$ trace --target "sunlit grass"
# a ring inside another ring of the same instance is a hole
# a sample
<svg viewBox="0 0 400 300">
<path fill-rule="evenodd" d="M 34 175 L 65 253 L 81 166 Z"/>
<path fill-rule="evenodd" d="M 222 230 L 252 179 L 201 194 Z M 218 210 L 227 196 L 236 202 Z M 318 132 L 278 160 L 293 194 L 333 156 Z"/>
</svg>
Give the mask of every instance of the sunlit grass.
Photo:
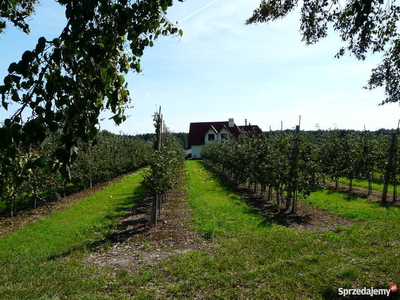
<svg viewBox="0 0 400 300">
<path fill-rule="evenodd" d="M 394 206 L 383 206 L 377 202 L 372 202 L 367 199 L 364 199 L 357 197 L 326 190 L 322 190 L 312 194 L 310 196 L 302 200 L 308 203 L 330 211 L 336 214 L 346 217 L 365 222 L 370 221 L 376 221 L 395 222 L 400 219 L 400 207 Z"/>
<path fill-rule="evenodd" d="M 368 181 L 366 180 L 357 179 L 353 179 L 353 183 L 352 181 L 353 186 L 355 186 L 363 188 L 368 189 Z M 376 191 L 383 192 L 384 185 L 383 183 L 373 182 L 371 184 L 372 190 Z M 350 182 L 351 181 L 346 178 L 340 178 L 339 182 L 345 185 L 349 186 Z M 393 184 L 390 184 L 388 187 L 388 193 L 393 193 L 394 189 Z M 398 186 L 397 188 L 397 192 L 399 190 Z"/>
<path fill-rule="evenodd" d="M 199 161 L 188 161 L 187 166 L 187 192 L 194 219 L 193 226 L 210 242 L 206 248 L 175 256 L 160 264 L 143 268 L 135 274 L 122 270 L 112 275 L 106 270 L 101 272 L 82 263 L 81 259 L 92 242 L 98 241 L 113 228 L 115 222 L 125 210 L 144 195 L 139 186 L 140 175 L 133 175 L 120 185 L 115 185 L 95 196 L 71 207 L 63 212 L 58 212 L 45 219 L 32 224 L 0 240 L 0 299 L 336 299 L 338 288 L 361 288 L 365 287 L 388 288 L 389 284 L 400 283 L 400 276 L 396 262 L 400 259 L 400 220 L 399 210 L 393 207 L 387 208 L 360 198 L 346 196 L 336 192 L 322 191 L 313 194 L 303 201 L 355 221 L 352 226 L 337 226 L 333 231 L 317 232 L 302 231 L 278 225 L 258 213 L 239 196 L 228 188 Z"/>
<path fill-rule="evenodd" d="M 391 283 L 400 282 L 400 277 L 395 265 L 388 262 L 399 258 L 398 245 L 400 225 L 392 218 L 386 219 L 380 216 L 384 211 L 374 205 L 342 206 L 341 213 L 353 218 L 356 223 L 349 227 L 338 227 L 334 230 L 321 233 L 300 231 L 277 225 L 255 212 L 238 196 L 227 188 L 198 161 L 190 161 L 187 165 L 188 193 L 190 202 L 194 208 L 193 213 L 197 224 L 195 228 L 212 241 L 212 248 L 176 256 L 159 267 L 131 280 L 132 285 L 122 285 L 117 283 L 112 294 L 129 293 L 136 299 L 305 299 L 336 299 L 338 287 L 357 288 L 366 286 L 388 288 Z M 336 192 L 328 195 L 321 194 L 322 202 L 335 201 Z M 355 207 L 363 212 L 350 216 Z M 388 228 L 395 230 L 392 234 L 384 233 Z M 370 217 L 375 217 L 376 221 L 365 222 Z M 337 200 L 337 207 L 342 202 L 349 200 Z M 375 213 L 374 207 L 381 211 Z M 139 287 L 132 284 L 140 282 Z M 387 224 L 384 228 L 383 218 Z M 350 203 L 357 204 L 358 200 Z M 314 204 L 319 205 L 315 199 Z"/>
<path fill-rule="evenodd" d="M 90 244 L 103 238 L 114 226 L 117 219 L 144 195 L 140 187 L 141 173 L 136 173 L 128 176 L 120 182 L 112 185 L 92 196 L 74 204 L 62 212 L 56 212 L 43 219 L 23 227 L 15 232 L 4 237 L 0 238 L 0 299 L 59 299 L 63 298 L 74 299 L 98 299 L 107 298 L 96 293 L 104 284 L 106 277 L 95 270 L 86 266 L 79 259 Z"/>
</svg>

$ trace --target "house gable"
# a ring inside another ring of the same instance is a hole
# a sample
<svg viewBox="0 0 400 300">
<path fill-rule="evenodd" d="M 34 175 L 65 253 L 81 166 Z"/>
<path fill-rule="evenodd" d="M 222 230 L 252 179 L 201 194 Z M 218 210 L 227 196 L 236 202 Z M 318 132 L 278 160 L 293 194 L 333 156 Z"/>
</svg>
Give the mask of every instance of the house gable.
<svg viewBox="0 0 400 300">
<path fill-rule="evenodd" d="M 217 133 L 220 133 L 222 128 L 231 134 L 235 137 L 238 137 L 241 131 L 234 123 L 234 127 L 229 127 L 229 121 L 225 121 L 223 122 L 206 122 L 190 123 L 189 134 L 188 141 L 189 145 L 205 145 L 205 134 L 209 131 L 210 127 L 214 128 Z"/>
<path fill-rule="evenodd" d="M 189 134 L 188 139 L 188 143 L 192 150 L 192 158 L 201 158 L 200 153 L 203 146 L 207 143 L 212 141 L 229 139 L 231 137 L 238 138 L 241 133 L 245 133 L 250 135 L 262 133 L 261 129 L 256 125 L 242 126 L 238 126 L 233 122 L 233 118 L 228 121 L 218 122 L 206 122 L 190 123 Z"/>
<path fill-rule="evenodd" d="M 221 140 L 227 140 L 229 138 L 230 132 L 226 127 L 225 127 L 221 128 L 221 129 L 218 134 L 218 139 Z"/>
</svg>

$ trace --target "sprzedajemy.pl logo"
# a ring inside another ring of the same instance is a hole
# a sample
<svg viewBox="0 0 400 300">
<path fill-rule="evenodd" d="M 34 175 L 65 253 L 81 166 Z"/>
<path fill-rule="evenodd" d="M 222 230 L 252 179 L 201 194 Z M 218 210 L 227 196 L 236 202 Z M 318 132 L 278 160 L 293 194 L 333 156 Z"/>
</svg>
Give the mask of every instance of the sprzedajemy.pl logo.
<svg viewBox="0 0 400 300">
<path fill-rule="evenodd" d="M 372 296 L 370 297 L 377 296 L 385 296 L 389 297 L 389 296 L 391 292 L 395 292 L 398 290 L 398 286 L 395 284 L 391 284 L 388 289 L 383 289 L 371 287 L 369 288 L 365 287 L 360 289 L 353 289 L 339 288 L 338 291 L 338 295 L 341 296 Z"/>
</svg>

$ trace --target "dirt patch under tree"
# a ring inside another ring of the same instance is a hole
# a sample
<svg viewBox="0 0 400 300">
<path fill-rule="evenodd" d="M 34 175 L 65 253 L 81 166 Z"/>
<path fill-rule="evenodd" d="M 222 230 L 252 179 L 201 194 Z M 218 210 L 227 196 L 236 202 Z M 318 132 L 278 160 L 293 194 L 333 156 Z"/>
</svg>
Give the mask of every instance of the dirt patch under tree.
<svg viewBox="0 0 400 300">
<path fill-rule="evenodd" d="M 124 218 L 118 222 L 118 229 L 109 236 L 90 254 L 85 259 L 86 262 L 102 266 L 107 266 L 114 270 L 123 269 L 127 269 L 131 271 L 139 271 L 142 267 L 156 264 L 166 259 L 172 255 L 179 254 L 201 249 L 209 246 L 209 242 L 191 228 L 192 220 L 182 177 L 179 183 L 168 195 L 167 198 L 163 204 L 161 212 L 158 218 L 157 225 L 153 227 L 149 227 L 150 212 L 152 197 L 145 198 L 140 204 L 135 206 L 132 211 L 128 212 Z"/>
</svg>

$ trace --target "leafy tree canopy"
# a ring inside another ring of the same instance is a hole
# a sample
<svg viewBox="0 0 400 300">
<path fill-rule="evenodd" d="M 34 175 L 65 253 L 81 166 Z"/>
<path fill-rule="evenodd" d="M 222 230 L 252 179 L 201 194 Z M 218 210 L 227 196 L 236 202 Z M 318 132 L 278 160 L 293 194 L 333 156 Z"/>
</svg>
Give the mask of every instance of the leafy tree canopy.
<svg viewBox="0 0 400 300">
<path fill-rule="evenodd" d="M 299 6 L 301 11 L 300 28 L 302 39 L 306 44 L 313 44 L 327 36 L 329 27 L 338 33 L 346 45 L 339 50 L 335 57 L 341 57 L 347 52 L 354 54 L 357 59 L 364 60 L 368 52 L 380 52 L 384 54 L 382 62 L 373 70 L 366 88 L 371 89 L 384 86 L 386 98 L 381 103 L 400 102 L 400 36 L 398 30 L 398 24 L 400 13 L 400 6 L 393 0 L 386 1 L 382 0 L 350 0 L 346 2 L 333 0 L 306 0 L 302 1 L 294 0 L 263 0 L 260 5 L 246 22 L 246 24 L 260 23 L 267 23 L 284 17 L 294 10 Z"/>
<path fill-rule="evenodd" d="M 130 70 L 140 72 L 140 59 L 146 46 L 153 46 L 154 41 L 161 35 L 182 34 L 181 30 L 166 20 L 166 10 L 173 4 L 173 0 L 57 0 L 65 9 L 67 23 L 58 37 L 40 37 L 35 47 L 24 52 L 20 61 L 11 63 L 3 84 L 0 83 L 0 97 L 2 107 L 7 110 L 11 103 L 17 108 L 10 118 L 6 119 L 0 129 L 0 171 L 4 174 L 17 174 L 25 163 L 20 160 L 22 152 L 26 161 L 43 162 L 32 149 L 38 146 L 51 132 L 59 132 L 60 136 L 52 163 L 54 168 L 59 168 L 64 176 L 68 177 L 69 165 L 77 153 L 78 140 L 83 140 L 87 142 L 96 135 L 98 128 L 98 119 L 101 111 L 107 109 L 112 111 L 114 120 L 117 125 L 126 119 L 124 111 L 131 101 L 124 76 Z M 5 0 L 0 3 L 0 34 L 9 23 L 29 34 L 29 26 L 25 20 L 32 14 L 39 0 Z"/>
<path fill-rule="evenodd" d="M 24 20 L 31 15 L 34 11 L 34 5 L 39 1 L 35 0 L 17 1 L 7 0 L 9 1 L 5 0 L 0 2 L 0 33 L 3 33 L 4 29 L 6 28 L 7 22 L 11 22 L 15 26 L 19 28 L 25 32 L 25 33 L 29 33 L 29 25 Z"/>
</svg>

